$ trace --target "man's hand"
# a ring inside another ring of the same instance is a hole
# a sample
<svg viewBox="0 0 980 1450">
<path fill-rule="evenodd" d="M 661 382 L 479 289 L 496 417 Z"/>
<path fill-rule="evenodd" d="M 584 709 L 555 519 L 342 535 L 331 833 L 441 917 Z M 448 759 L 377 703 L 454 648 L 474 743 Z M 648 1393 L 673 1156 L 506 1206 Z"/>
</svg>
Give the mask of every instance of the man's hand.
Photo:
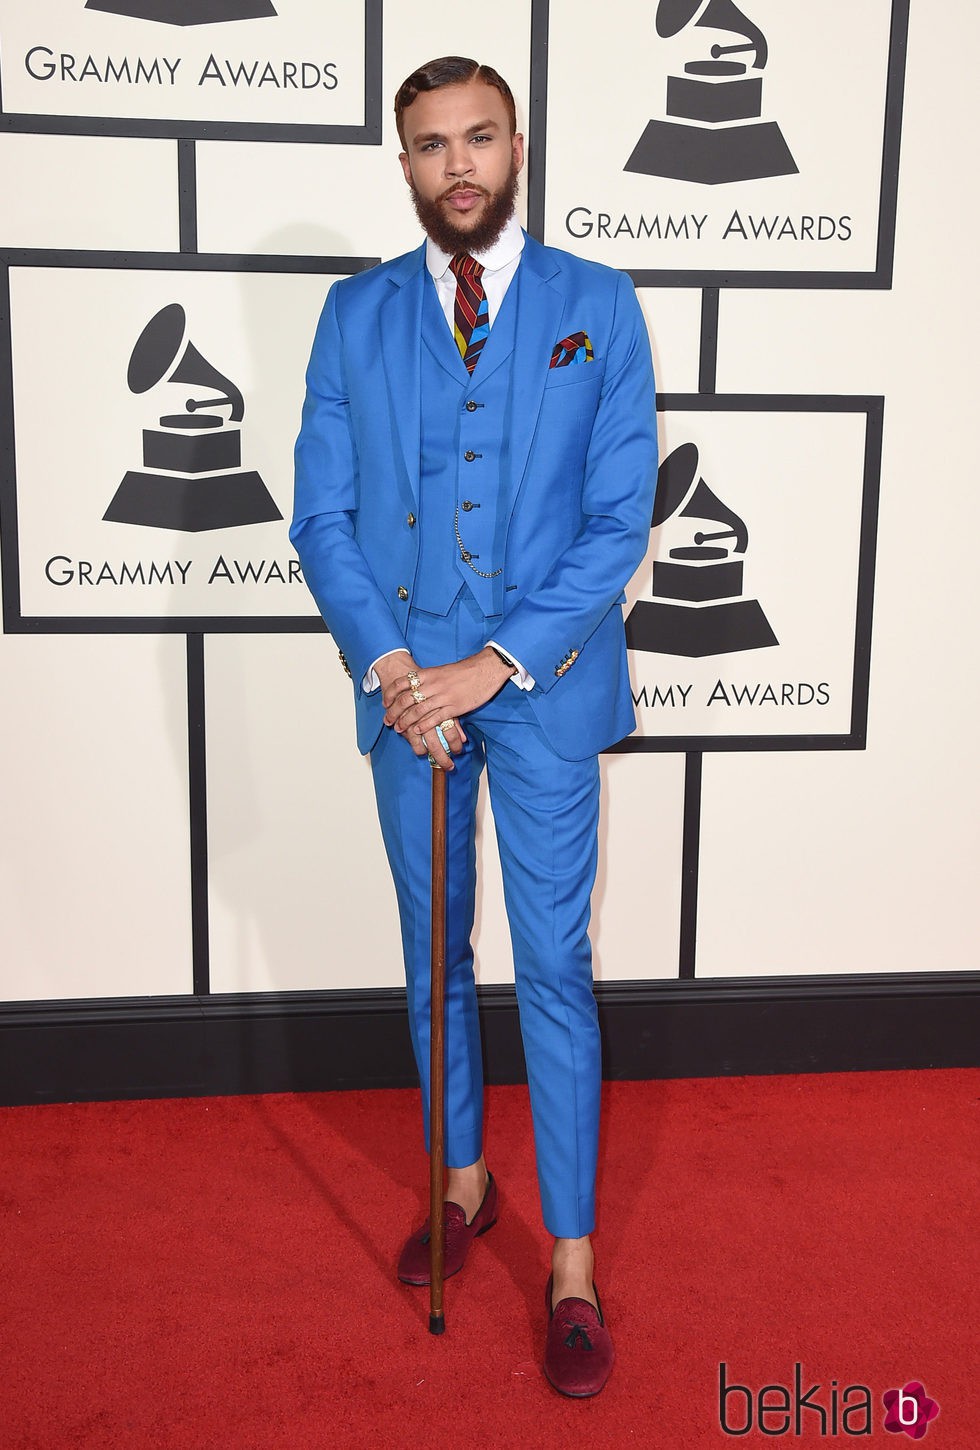
<svg viewBox="0 0 980 1450">
<path fill-rule="evenodd" d="M 381 684 L 383 702 L 387 705 L 400 695 L 405 695 L 411 705 L 415 703 L 409 676 L 420 678 L 419 669 L 409 651 L 396 651 L 377 662 L 375 670 Z M 439 768 L 453 770 L 451 755 L 460 754 L 467 737 L 458 721 L 454 727 L 443 731 L 449 751 L 443 748 L 433 727 L 425 739 L 416 732 L 405 736 L 407 742 L 418 757 L 429 755 Z M 447 717 L 441 716 L 436 723 L 441 725 Z M 385 724 L 391 723 L 386 713 Z"/>
<path fill-rule="evenodd" d="M 416 754 L 430 753 L 443 768 L 451 763 L 439 744 L 434 728 L 449 719 L 456 721 L 455 727 L 443 731 L 452 754 L 459 754 L 466 738 L 459 717 L 485 703 L 495 695 L 514 671 L 489 646 L 475 654 L 457 662 L 437 666 L 417 667 L 402 653 L 382 660 L 377 672 L 386 667 L 382 682 L 382 696 L 386 708 L 385 723 L 404 736 Z M 414 689 L 408 678 L 409 669 L 417 676 L 419 683 Z M 425 696 L 421 701 L 415 698 L 416 693 Z"/>
</svg>

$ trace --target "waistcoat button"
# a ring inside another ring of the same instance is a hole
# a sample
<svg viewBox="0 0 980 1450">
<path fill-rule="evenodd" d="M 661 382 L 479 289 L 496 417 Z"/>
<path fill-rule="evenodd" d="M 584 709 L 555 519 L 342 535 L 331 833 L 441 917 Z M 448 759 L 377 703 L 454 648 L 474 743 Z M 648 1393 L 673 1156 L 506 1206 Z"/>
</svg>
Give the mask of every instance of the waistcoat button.
<svg viewBox="0 0 980 1450">
<path fill-rule="evenodd" d="M 416 520 L 414 513 L 409 512 L 406 519 L 407 525 L 411 528 L 415 526 Z"/>
<path fill-rule="evenodd" d="M 464 511 L 468 512 L 472 510 L 474 506 L 473 502 L 469 500 L 464 500 L 461 506 Z"/>
<path fill-rule="evenodd" d="M 464 454 L 464 459 L 468 462 L 474 461 L 476 457 L 475 452 L 471 450 L 467 450 Z"/>
<path fill-rule="evenodd" d="M 409 595 L 408 589 L 404 585 L 398 586 L 397 593 L 399 600 L 404 601 L 408 599 Z"/>
</svg>

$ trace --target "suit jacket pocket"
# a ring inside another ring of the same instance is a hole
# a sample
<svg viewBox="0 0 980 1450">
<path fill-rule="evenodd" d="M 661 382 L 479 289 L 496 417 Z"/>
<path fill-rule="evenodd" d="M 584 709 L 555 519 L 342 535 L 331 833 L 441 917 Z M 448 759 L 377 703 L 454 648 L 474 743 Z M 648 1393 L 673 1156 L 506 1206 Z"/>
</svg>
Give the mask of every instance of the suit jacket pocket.
<svg viewBox="0 0 980 1450">
<path fill-rule="evenodd" d="M 604 370 L 601 360 L 568 365 L 549 369 L 545 387 L 546 391 L 554 387 L 568 386 L 601 380 Z"/>
</svg>

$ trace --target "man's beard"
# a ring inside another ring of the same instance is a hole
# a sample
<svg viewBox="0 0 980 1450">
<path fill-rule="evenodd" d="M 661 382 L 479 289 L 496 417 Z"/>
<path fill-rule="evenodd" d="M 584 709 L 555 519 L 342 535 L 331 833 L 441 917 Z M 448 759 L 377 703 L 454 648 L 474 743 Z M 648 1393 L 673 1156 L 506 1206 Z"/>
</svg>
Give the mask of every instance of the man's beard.
<svg viewBox="0 0 980 1450">
<path fill-rule="evenodd" d="M 423 199 L 415 186 L 411 186 L 411 196 L 420 224 L 436 245 L 451 256 L 484 252 L 496 242 L 513 212 L 518 189 L 518 169 L 512 168 L 509 178 L 500 190 L 493 193 L 471 183 L 457 183 L 434 200 Z M 488 199 L 480 220 L 472 227 L 464 228 L 456 225 L 446 213 L 445 198 L 456 190 L 478 191 Z"/>
</svg>

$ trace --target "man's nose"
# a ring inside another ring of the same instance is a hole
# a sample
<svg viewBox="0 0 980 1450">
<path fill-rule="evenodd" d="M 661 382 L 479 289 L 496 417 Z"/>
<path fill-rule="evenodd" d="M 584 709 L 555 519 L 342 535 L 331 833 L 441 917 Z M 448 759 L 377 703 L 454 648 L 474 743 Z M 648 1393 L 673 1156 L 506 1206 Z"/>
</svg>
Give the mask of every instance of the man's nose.
<svg viewBox="0 0 980 1450">
<path fill-rule="evenodd" d="M 472 159 L 466 146 L 461 144 L 451 144 L 447 147 L 446 158 L 446 176 L 459 177 L 468 174 L 472 169 Z"/>
</svg>

